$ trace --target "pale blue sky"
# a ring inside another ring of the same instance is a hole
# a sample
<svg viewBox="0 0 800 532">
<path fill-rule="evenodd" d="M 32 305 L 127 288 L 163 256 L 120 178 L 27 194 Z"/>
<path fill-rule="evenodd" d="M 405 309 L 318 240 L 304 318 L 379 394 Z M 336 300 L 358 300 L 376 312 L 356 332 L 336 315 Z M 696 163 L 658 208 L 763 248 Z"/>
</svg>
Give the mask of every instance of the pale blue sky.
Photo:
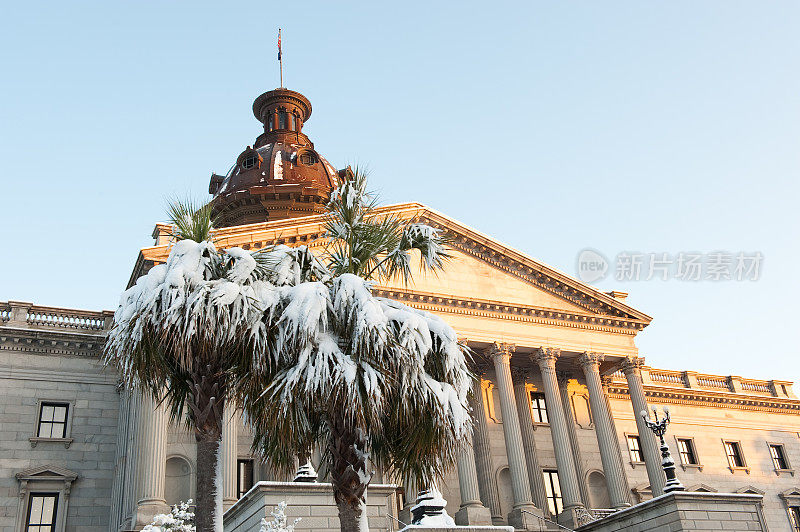
<svg viewBox="0 0 800 532">
<path fill-rule="evenodd" d="M 0 22 L 0 196 L 2 200 L 0 298 L 91 309 L 114 308 L 131 271 L 139 247 L 150 244 L 153 224 L 163 218 L 164 197 L 175 194 L 205 194 L 211 172 L 224 172 L 261 130 L 249 110 L 255 96 L 278 85 L 274 33 L 283 26 L 286 85 L 309 96 L 315 109 L 306 129 L 321 153 L 339 168 L 351 162 L 368 166 L 385 203 L 418 200 L 573 276 L 577 252 L 590 246 L 613 258 L 618 252 L 760 251 L 765 258 L 759 282 L 602 281 L 599 288 L 630 291 L 629 303 L 656 318 L 637 342 L 651 366 L 800 381 L 799 343 L 794 304 L 798 300 L 800 136 L 800 2 L 701 1 L 637 2 L 421 2 L 344 4 L 340 2 L 260 3 L 212 2 L 18 2 L 5 4 Z"/>
</svg>

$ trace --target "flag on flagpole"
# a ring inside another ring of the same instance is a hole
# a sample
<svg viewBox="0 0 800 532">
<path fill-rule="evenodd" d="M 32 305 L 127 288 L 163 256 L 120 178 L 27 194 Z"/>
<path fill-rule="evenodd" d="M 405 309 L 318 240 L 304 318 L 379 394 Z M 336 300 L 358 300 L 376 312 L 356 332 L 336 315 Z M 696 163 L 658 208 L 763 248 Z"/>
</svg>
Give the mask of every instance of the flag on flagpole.
<svg viewBox="0 0 800 532">
<path fill-rule="evenodd" d="M 280 62 L 282 53 L 281 48 L 281 31 L 279 27 L 278 44 L 278 59 Z"/>
</svg>

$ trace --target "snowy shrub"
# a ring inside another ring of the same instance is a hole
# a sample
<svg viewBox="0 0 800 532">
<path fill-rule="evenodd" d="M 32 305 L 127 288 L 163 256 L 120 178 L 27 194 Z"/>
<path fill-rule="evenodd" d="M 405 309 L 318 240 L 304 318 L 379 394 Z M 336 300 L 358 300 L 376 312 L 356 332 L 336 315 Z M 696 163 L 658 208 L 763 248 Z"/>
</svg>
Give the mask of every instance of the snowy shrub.
<svg viewBox="0 0 800 532">
<path fill-rule="evenodd" d="M 287 524 L 287 518 L 285 514 L 285 511 L 288 505 L 285 501 L 279 503 L 275 509 L 271 513 L 273 520 L 269 523 L 266 518 L 262 518 L 260 532 L 293 532 L 298 522 L 301 521 L 301 518 L 296 518 L 292 524 Z"/>
<path fill-rule="evenodd" d="M 189 500 L 175 505 L 169 514 L 159 514 L 154 517 L 153 522 L 142 529 L 143 532 L 162 532 L 166 531 L 185 532 L 195 532 L 194 515 L 190 508 L 193 501 Z"/>
</svg>

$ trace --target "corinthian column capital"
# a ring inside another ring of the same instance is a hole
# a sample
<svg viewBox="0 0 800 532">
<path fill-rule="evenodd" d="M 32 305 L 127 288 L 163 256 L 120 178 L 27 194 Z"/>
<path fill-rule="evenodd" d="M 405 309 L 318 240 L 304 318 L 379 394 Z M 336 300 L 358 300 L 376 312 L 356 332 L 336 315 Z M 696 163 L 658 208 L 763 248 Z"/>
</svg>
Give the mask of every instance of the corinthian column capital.
<svg viewBox="0 0 800 532">
<path fill-rule="evenodd" d="M 622 362 L 620 366 L 621 370 L 627 375 L 630 373 L 639 373 L 641 369 L 644 364 L 644 358 L 632 356 L 627 356 Z"/>
<path fill-rule="evenodd" d="M 508 361 L 516 348 L 515 344 L 506 343 L 502 342 L 495 342 L 490 348 L 488 353 L 491 358 L 494 359 L 497 357 L 503 357 Z"/>
<path fill-rule="evenodd" d="M 540 347 L 531 354 L 531 359 L 538 364 L 542 368 L 549 367 L 554 369 L 556 361 L 560 356 L 561 350 L 560 348 L 546 347 Z"/>
<path fill-rule="evenodd" d="M 585 352 L 578 357 L 578 361 L 582 368 L 585 370 L 594 368 L 595 369 L 599 368 L 600 363 L 604 360 L 604 356 L 602 353 L 594 352 Z"/>
</svg>

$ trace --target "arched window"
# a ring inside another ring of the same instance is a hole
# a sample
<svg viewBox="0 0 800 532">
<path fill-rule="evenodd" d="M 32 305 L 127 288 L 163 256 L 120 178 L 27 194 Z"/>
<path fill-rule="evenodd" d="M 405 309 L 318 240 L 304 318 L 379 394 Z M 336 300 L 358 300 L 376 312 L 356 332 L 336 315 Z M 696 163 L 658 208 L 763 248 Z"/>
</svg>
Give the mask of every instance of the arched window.
<svg viewBox="0 0 800 532">
<path fill-rule="evenodd" d="M 296 118 L 294 114 L 290 112 L 289 117 L 289 129 L 293 131 L 295 130 L 295 126 L 296 122 L 295 118 Z"/>
<path fill-rule="evenodd" d="M 278 129 L 282 130 L 287 129 L 287 113 L 285 109 L 279 109 L 278 112 Z"/>
<path fill-rule="evenodd" d="M 274 113 L 270 112 L 268 112 L 266 116 L 267 130 L 269 131 L 273 131 L 274 129 Z"/>
<path fill-rule="evenodd" d="M 251 152 L 246 155 L 242 162 L 243 169 L 249 169 L 253 168 L 258 165 L 258 161 L 259 157 L 256 152 Z"/>
</svg>

